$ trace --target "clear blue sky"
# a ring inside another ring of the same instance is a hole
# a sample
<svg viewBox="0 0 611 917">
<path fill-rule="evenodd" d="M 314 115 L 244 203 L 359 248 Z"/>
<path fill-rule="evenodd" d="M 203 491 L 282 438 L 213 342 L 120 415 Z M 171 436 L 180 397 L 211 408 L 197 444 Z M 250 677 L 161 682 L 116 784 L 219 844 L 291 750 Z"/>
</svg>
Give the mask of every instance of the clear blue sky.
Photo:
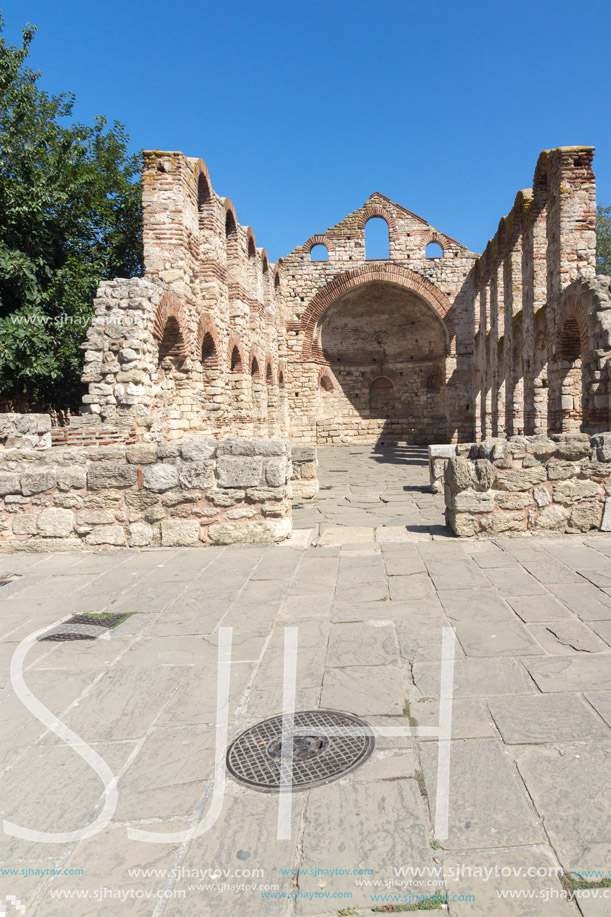
<svg viewBox="0 0 611 917">
<path fill-rule="evenodd" d="M 90 122 L 97 113 L 125 122 L 135 148 L 176 150 L 205 159 L 216 191 L 233 199 L 240 223 L 253 225 L 258 245 L 265 246 L 273 260 L 339 220 L 377 190 L 426 218 L 432 225 L 480 252 L 521 188 L 530 186 L 539 151 L 561 145 L 595 145 L 599 202 L 611 204 L 611 121 L 609 114 L 611 8 L 606 0 L 488 0 L 481 2 L 390 0 L 265 0 L 261 2 L 182 0 L 22 0 L 9 6 L 1 2 L 9 40 L 17 41 L 22 24 L 33 22 L 38 28 L 30 64 L 43 71 L 42 86 L 50 92 L 69 90 L 77 94 L 76 116 Z"/>
</svg>

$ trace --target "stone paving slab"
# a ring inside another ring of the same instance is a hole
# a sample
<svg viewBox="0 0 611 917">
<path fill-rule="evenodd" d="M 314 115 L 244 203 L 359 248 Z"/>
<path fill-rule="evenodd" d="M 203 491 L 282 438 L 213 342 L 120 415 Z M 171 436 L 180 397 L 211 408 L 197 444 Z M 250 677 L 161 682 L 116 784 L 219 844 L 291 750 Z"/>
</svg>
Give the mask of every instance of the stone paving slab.
<svg viewBox="0 0 611 917">
<path fill-rule="evenodd" d="M 2 557 L 0 571 L 20 574 L 0 591 L 0 708 L 5 726 L 0 751 L 0 807 L 19 823 L 58 829 L 92 822 L 101 793 L 100 779 L 78 756 L 23 707 L 10 684 L 9 665 L 20 640 L 35 629 L 78 611 L 136 611 L 105 640 L 36 645 L 26 659 L 24 680 L 34 695 L 104 757 L 120 780 L 117 810 L 104 832 L 72 844 L 45 845 L 1 835 L 0 866 L 82 867 L 81 876 L 11 877 L 11 890 L 27 902 L 26 917 L 146 917 L 263 915 L 337 917 L 340 900 L 261 898 L 258 882 L 314 893 L 354 891 L 359 912 L 370 913 L 371 886 L 357 886 L 354 875 L 307 874 L 317 868 L 371 868 L 383 880 L 396 879 L 394 865 L 439 867 L 442 892 L 475 894 L 475 902 L 449 901 L 449 914 L 528 914 L 529 901 L 491 898 L 497 886 L 470 876 L 453 879 L 450 866 L 559 864 L 565 869 L 606 869 L 611 851 L 609 764 L 611 750 L 611 535 L 457 540 L 444 528 L 440 499 L 429 494 L 422 449 L 372 452 L 363 446 L 321 453 L 322 498 L 294 514 L 315 518 L 288 546 L 140 550 Z M 245 789 L 229 777 L 219 819 L 208 833 L 184 843 L 145 844 L 127 839 L 128 823 L 167 832 L 198 824 L 208 808 L 215 743 L 218 632 L 223 625 L 234 628 L 230 661 L 229 739 L 283 708 L 284 628 L 298 627 L 297 708 L 331 708 L 357 713 L 374 726 L 397 727 L 411 734 L 379 737 L 370 761 L 338 782 L 295 795 L 290 839 L 277 840 L 277 798 Z M 450 838 L 433 843 L 438 742 L 434 735 L 414 738 L 413 727 L 438 727 L 442 626 L 457 630 L 451 751 Z M 104 886 L 128 891 L 185 891 L 184 899 L 108 901 L 103 906 L 50 898 L 51 889 L 98 889 Z M 597 901 L 536 900 L 540 914 L 600 916 Z M 180 874 L 180 867 L 225 869 L 228 884 L 255 883 L 256 889 L 238 892 Z M 528 891 L 559 890 L 556 877 L 506 877 L 502 888 Z M 264 877 L 237 877 L 238 868 L 263 868 Z M 156 876 L 128 875 L 133 867 L 160 870 Z M 414 524 L 389 525 L 400 517 L 418 518 Z M 311 547 L 328 531 L 328 545 Z M 354 514 L 368 522 L 354 527 Z"/>
</svg>

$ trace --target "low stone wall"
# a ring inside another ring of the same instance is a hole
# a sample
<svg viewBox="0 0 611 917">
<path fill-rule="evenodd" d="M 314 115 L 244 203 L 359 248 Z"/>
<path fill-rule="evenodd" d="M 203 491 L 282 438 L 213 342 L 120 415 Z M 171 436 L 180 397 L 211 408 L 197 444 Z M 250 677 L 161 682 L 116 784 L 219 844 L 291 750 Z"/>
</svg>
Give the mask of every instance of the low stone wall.
<svg viewBox="0 0 611 917">
<path fill-rule="evenodd" d="M 44 451 L 12 450 L 0 456 L 0 552 L 73 550 L 82 548 L 103 549 L 126 546 L 177 546 L 202 544 L 265 543 L 280 542 L 291 533 L 291 508 L 288 484 L 291 472 L 290 444 L 283 440 L 235 440 L 213 441 L 201 438 L 175 443 L 121 445 L 83 448 L 52 448 Z"/>
<path fill-rule="evenodd" d="M 448 461 L 457 455 L 457 448 L 456 444 L 446 444 L 444 445 L 429 445 L 428 450 L 430 485 L 432 493 L 443 493 L 445 472 Z"/>
<path fill-rule="evenodd" d="M 456 535 L 463 536 L 531 531 L 578 533 L 594 529 L 611 530 L 611 433 L 597 434 L 568 433 L 554 436 L 513 437 L 508 440 L 494 440 L 487 443 L 457 445 L 457 456 L 448 461 L 445 474 L 446 520 Z"/>
<path fill-rule="evenodd" d="M 50 415 L 42 414 L 0 413 L 0 449 L 28 448 L 40 450 L 50 448 L 52 444 L 51 433 L 52 424 Z"/>
<path fill-rule="evenodd" d="M 319 484 L 317 476 L 317 465 L 318 467 L 316 448 L 309 446 L 292 446 L 291 452 L 292 466 L 291 489 L 293 499 L 311 499 L 316 495 L 319 489 Z"/>
</svg>

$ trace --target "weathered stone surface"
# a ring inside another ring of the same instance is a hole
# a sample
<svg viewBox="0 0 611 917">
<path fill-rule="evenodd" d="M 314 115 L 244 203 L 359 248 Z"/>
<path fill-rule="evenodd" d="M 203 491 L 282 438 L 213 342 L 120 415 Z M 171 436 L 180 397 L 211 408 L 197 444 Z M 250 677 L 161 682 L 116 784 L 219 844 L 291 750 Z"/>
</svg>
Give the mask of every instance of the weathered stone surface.
<svg viewBox="0 0 611 917">
<path fill-rule="evenodd" d="M 538 514 L 534 522 L 534 527 L 537 529 L 546 530 L 561 529 L 565 527 L 567 516 L 560 506 L 555 505 L 551 505 L 543 508 Z"/>
<path fill-rule="evenodd" d="M 115 513 L 111 510 L 84 510 L 76 513 L 76 521 L 78 525 L 112 525 L 115 521 Z"/>
<path fill-rule="evenodd" d="M 530 492 L 508 492 L 494 491 L 494 500 L 497 507 L 504 510 L 518 510 L 532 505 L 532 500 Z"/>
<path fill-rule="evenodd" d="M 100 463 L 89 467 L 87 474 L 87 485 L 90 490 L 98 490 L 129 487 L 135 485 L 137 481 L 137 470 L 135 466 L 131 465 L 123 465 L 112 463 Z"/>
<path fill-rule="evenodd" d="M 152 542 L 154 530 L 152 526 L 146 523 L 133 523 L 128 526 L 129 540 L 129 544 L 132 546 L 144 546 L 148 545 Z"/>
<path fill-rule="evenodd" d="M 473 464 L 470 460 L 459 456 L 455 458 L 450 459 L 446 467 L 446 481 L 454 492 L 466 490 L 473 487 L 476 479 Z"/>
<path fill-rule="evenodd" d="M 47 491 L 53 488 L 56 482 L 55 471 L 53 468 L 34 468 L 23 472 L 21 478 L 21 483 L 22 493 L 27 496 Z"/>
<path fill-rule="evenodd" d="M 40 513 L 37 521 L 39 533 L 46 537 L 65 537 L 71 534 L 73 530 L 74 516 L 73 512 L 68 509 L 54 508 L 47 508 Z"/>
<path fill-rule="evenodd" d="M 526 518 L 524 512 L 498 512 L 490 515 L 483 516 L 481 520 L 481 530 L 489 534 L 497 534 L 508 531 L 523 531 L 526 527 Z"/>
<path fill-rule="evenodd" d="M 178 486 L 179 482 L 179 477 L 178 470 L 175 466 L 167 464 L 154 464 L 143 467 L 142 474 L 143 485 L 145 489 L 160 493 L 170 490 Z"/>
<path fill-rule="evenodd" d="M 570 517 L 570 524 L 581 531 L 587 531 L 591 529 L 600 527 L 601 520 L 603 513 L 603 506 L 601 502 L 595 501 L 590 502 L 582 502 L 573 507 Z"/>
<path fill-rule="evenodd" d="M 186 441 L 181 444 L 180 451 L 182 457 L 184 461 L 201 463 L 206 462 L 214 457 L 217 447 L 214 442 L 207 442 L 203 443 Z"/>
<path fill-rule="evenodd" d="M 199 524 L 198 520 L 167 519 L 161 522 L 161 529 L 162 545 L 167 546 L 180 546 L 193 545 L 199 542 Z"/>
<path fill-rule="evenodd" d="M 562 480 L 570 478 L 576 474 L 577 468 L 578 467 L 569 462 L 555 461 L 548 463 L 547 468 L 548 476 L 549 480 Z"/>
<path fill-rule="evenodd" d="M 551 502 L 551 498 L 549 490 L 545 486 L 534 487 L 533 496 L 537 506 L 541 507 L 549 505 Z"/>
<path fill-rule="evenodd" d="M 0 472 L 0 496 L 3 496 L 7 494 L 16 494 L 21 493 L 21 485 L 19 477 L 17 474 L 8 473 L 4 472 Z"/>
<path fill-rule="evenodd" d="M 58 486 L 61 490 L 66 489 L 84 489 L 87 484 L 87 475 L 84 466 L 75 465 L 66 467 L 58 467 L 56 476 Z"/>
<path fill-rule="evenodd" d="M 286 483 L 287 475 L 287 463 L 285 458 L 271 458 L 265 462 L 265 480 L 268 485 L 272 487 L 281 487 Z"/>
<path fill-rule="evenodd" d="M 207 489 L 214 484 L 214 462 L 211 460 L 205 461 L 193 460 L 182 464 L 179 468 L 179 475 L 180 485 L 185 488 Z"/>
<path fill-rule="evenodd" d="M 601 530 L 606 532 L 611 530 L 611 498 L 607 497 L 604 504 L 604 510 L 602 519 L 601 524 Z"/>
<path fill-rule="evenodd" d="M 529 469 L 512 470 L 498 469 L 495 482 L 495 488 L 499 490 L 512 491 L 524 491 L 535 485 L 547 480 L 547 474 L 544 466 L 537 466 Z"/>
<path fill-rule="evenodd" d="M 12 521 L 12 530 L 15 535 L 33 535 L 37 533 L 37 526 L 36 515 L 33 513 L 23 513 L 15 516 Z"/>
<path fill-rule="evenodd" d="M 475 489 L 481 491 L 486 491 L 490 489 L 494 481 L 496 473 L 494 466 L 488 459 L 477 459 L 474 463 L 476 480 Z"/>
<path fill-rule="evenodd" d="M 263 462 L 261 457 L 257 456 L 247 457 L 233 455 L 221 455 L 218 460 L 217 473 L 218 486 L 222 488 L 238 488 L 258 486 L 263 483 Z"/>
<path fill-rule="evenodd" d="M 155 444 L 149 443 L 137 443 L 126 448 L 126 461 L 132 464 L 147 464 L 154 463 L 156 459 L 157 448 Z"/>
<path fill-rule="evenodd" d="M 87 543 L 91 545 L 108 545 L 119 546 L 127 543 L 126 533 L 124 528 L 119 525 L 102 525 L 93 529 L 86 537 Z"/>
<path fill-rule="evenodd" d="M 277 519 L 254 520 L 243 522 L 216 523 L 209 526 L 208 533 L 210 540 L 215 544 L 233 544 L 242 542 L 261 543 L 271 543 L 280 541 L 288 537 L 291 531 L 291 523 L 289 518 Z"/>
<path fill-rule="evenodd" d="M 553 496 L 554 502 L 562 503 L 566 505 L 571 505 L 576 502 L 583 500 L 588 500 L 598 496 L 600 491 L 599 485 L 592 481 L 570 480 L 559 484 L 555 484 L 553 490 Z"/>
<path fill-rule="evenodd" d="M 494 498 L 492 493 L 479 493 L 472 491 L 461 491 L 456 494 L 454 498 L 454 508 L 456 512 L 462 512 L 485 513 L 492 512 L 494 508 Z"/>
</svg>

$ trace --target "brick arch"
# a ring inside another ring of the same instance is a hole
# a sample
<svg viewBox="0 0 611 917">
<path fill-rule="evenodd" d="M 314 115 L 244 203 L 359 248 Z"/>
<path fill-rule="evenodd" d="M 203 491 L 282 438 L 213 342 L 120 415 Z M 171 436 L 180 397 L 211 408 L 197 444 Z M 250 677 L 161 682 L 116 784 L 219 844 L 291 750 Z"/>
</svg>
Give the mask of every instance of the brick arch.
<svg viewBox="0 0 611 917">
<path fill-rule="evenodd" d="M 201 159 L 197 161 L 194 173 L 195 185 L 197 194 L 198 210 L 202 210 L 200 204 L 204 203 L 207 204 L 211 202 L 213 194 L 212 185 L 208 170 L 206 164 Z M 202 180 L 204 181 L 207 187 L 208 200 L 204 202 L 200 201 L 200 190 Z"/>
<path fill-rule="evenodd" d="M 160 300 L 157 307 L 153 329 L 153 334 L 159 345 L 163 338 L 163 333 L 168 320 L 173 317 L 177 321 L 180 332 L 180 341 L 178 347 L 178 354 L 181 359 L 185 359 L 189 354 L 189 340 L 186 317 L 181 301 L 176 294 L 169 291 L 165 291 Z"/>
<path fill-rule="evenodd" d="M 314 331 L 318 322 L 328 307 L 343 294 L 359 286 L 372 282 L 384 282 L 396 285 L 416 294 L 430 306 L 440 320 L 445 330 L 447 348 L 455 337 L 454 321 L 450 311 L 451 305 L 446 296 L 426 278 L 416 272 L 384 261 L 360 267 L 339 276 L 319 290 L 304 312 L 299 324 L 299 329 L 304 335 L 301 356 L 302 360 L 312 360 Z"/>
<path fill-rule="evenodd" d="M 366 372 L 363 377 L 363 381 L 367 386 L 368 389 L 374 381 L 379 378 L 387 378 L 392 383 L 393 388 L 397 387 L 399 380 L 398 373 L 388 368 L 384 367 L 384 369 L 380 368 L 373 368 Z"/>
<path fill-rule="evenodd" d="M 250 260 L 251 257 L 256 259 L 257 248 L 256 243 L 254 232 L 251 226 L 246 227 L 246 250 L 247 256 Z"/>
<path fill-rule="evenodd" d="M 195 356 L 197 360 L 201 359 L 201 354 L 204 338 L 206 334 L 210 334 L 214 342 L 216 352 L 216 356 L 212 362 L 216 364 L 219 360 L 220 352 L 218 331 L 214 319 L 210 313 L 204 312 L 199 321 L 195 347 Z"/>
<path fill-rule="evenodd" d="M 579 332 L 581 355 L 584 356 L 590 352 L 590 339 L 587 314 L 588 306 L 579 295 L 573 292 L 563 294 L 557 315 L 556 330 L 554 341 L 554 355 L 556 359 L 562 359 L 563 342 L 562 341 L 563 333 L 566 323 L 571 320 L 575 322 Z"/>
<path fill-rule="evenodd" d="M 330 366 L 328 365 L 324 365 L 320 367 L 318 374 L 317 387 L 321 388 L 322 379 L 326 377 L 329 379 L 332 385 L 332 390 L 338 387 L 338 383 Z"/>
<path fill-rule="evenodd" d="M 232 334 L 229 338 L 227 348 L 227 362 L 228 370 L 231 372 L 232 355 L 235 347 L 237 348 L 240 359 L 241 369 L 235 371 L 246 372 L 246 364 L 244 358 L 244 350 L 239 338 L 236 334 Z"/>
<path fill-rule="evenodd" d="M 247 369 L 248 373 L 252 375 L 251 371 L 253 360 L 256 360 L 257 364 L 257 373 L 252 378 L 262 379 L 265 368 L 265 364 L 262 363 L 260 352 L 256 346 L 253 346 L 250 351 L 249 360 Z"/>
<path fill-rule="evenodd" d="M 232 202 L 229 198 L 223 198 L 223 203 L 224 215 L 225 223 L 223 228 L 226 233 L 226 227 L 228 214 L 231 213 L 235 226 L 235 236 L 230 237 L 237 239 L 238 235 L 238 223 L 236 211 L 234 206 Z"/>
<path fill-rule="evenodd" d="M 364 207 L 358 221 L 357 226 L 359 230 L 364 231 L 367 222 L 374 217 L 379 217 L 385 220 L 389 228 L 389 232 L 395 230 L 396 226 L 395 218 L 382 204 L 374 202 L 367 202 Z"/>
<path fill-rule="evenodd" d="M 302 247 L 304 254 L 309 254 L 312 248 L 316 245 L 321 244 L 325 246 L 328 252 L 330 251 L 330 247 L 328 237 L 324 234 L 315 234 L 306 241 Z"/>
<path fill-rule="evenodd" d="M 275 376 L 272 357 L 268 354 L 265 359 L 265 378 L 266 384 L 275 385 Z"/>
</svg>

